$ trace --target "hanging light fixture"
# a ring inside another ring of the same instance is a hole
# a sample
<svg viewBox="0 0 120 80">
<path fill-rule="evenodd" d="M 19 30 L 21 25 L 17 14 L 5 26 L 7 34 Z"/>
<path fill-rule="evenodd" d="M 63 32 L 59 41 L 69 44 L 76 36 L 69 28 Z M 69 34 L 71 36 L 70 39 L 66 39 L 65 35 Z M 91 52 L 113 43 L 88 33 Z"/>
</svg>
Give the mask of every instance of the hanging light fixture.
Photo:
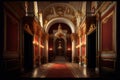
<svg viewBox="0 0 120 80">
<path fill-rule="evenodd" d="M 58 29 L 56 33 L 55 32 L 55 37 L 60 38 L 63 36 L 65 36 L 64 31 L 63 33 L 60 23 L 58 26 Z"/>
</svg>

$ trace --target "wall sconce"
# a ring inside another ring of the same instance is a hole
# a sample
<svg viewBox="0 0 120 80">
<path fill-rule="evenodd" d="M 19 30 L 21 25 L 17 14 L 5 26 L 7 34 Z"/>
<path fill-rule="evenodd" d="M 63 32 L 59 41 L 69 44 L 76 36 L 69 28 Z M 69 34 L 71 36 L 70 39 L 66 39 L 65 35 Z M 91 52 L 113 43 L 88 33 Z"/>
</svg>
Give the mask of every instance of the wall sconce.
<svg viewBox="0 0 120 80">
<path fill-rule="evenodd" d="M 33 41 L 34 46 L 35 45 L 38 45 L 38 42 L 37 41 Z"/>
<path fill-rule="evenodd" d="M 35 44 L 35 41 L 33 41 L 33 44 Z"/>
<path fill-rule="evenodd" d="M 44 46 L 40 44 L 39 43 L 39 47 L 44 48 Z"/>
<path fill-rule="evenodd" d="M 48 49 L 51 51 L 54 49 L 50 48 Z"/>
<path fill-rule="evenodd" d="M 38 45 L 39 47 L 44 48 L 44 46 L 40 44 L 36 41 L 33 41 L 33 42 L 34 45 Z"/>
<path fill-rule="evenodd" d="M 78 48 L 81 46 L 81 45 L 80 44 L 75 47 Z"/>
<path fill-rule="evenodd" d="M 70 51 L 72 49 L 69 48 L 66 50 Z"/>
<path fill-rule="evenodd" d="M 83 45 L 86 45 L 86 42 L 84 42 Z"/>
</svg>

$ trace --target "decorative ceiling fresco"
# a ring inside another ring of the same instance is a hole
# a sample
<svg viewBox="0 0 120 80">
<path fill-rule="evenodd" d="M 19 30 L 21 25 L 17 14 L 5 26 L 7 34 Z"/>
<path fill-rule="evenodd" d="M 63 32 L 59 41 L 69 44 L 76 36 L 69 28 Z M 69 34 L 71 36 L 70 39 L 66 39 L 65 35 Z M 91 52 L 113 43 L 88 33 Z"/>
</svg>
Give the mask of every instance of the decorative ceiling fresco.
<svg viewBox="0 0 120 80">
<path fill-rule="evenodd" d="M 49 21 L 54 18 L 61 17 L 62 17 L 66 18 L 70 20 L 75 24 L 76 22 L 76 15 L 75 17 L 76 10 L 75 9 L 71 7 L 66 4 L 62 3 L 57 3 L 55 4 L 49 5 L 43 12 L 43 17 L 44 21 L 43 22 L 47 21 L 45 20 Z"/>
<path fill-rule="evenodd" d="M 86 11 L 85 13 L 86 7 L 86 1 L 56 1 L 58 2 L 52 1 L 41 1 L 43 2 L 38 2 L 38 6 L 39 10 L 38 11 L 43 13 L 43 23 L 44 25 L 48 23 L 46 22 L 49 22 L 51 19 L 61 17 L 68 19 L 72 21 L 74 25 L 78 26 L 79 24 L 77 23 L 80 23 L 81 18 L 80 20 L 81 17 L 82 19 L 84 15 L 85 16 Z M 80 19 L 79 21 L 78 19 L 79 19 Z"/>
</svg>

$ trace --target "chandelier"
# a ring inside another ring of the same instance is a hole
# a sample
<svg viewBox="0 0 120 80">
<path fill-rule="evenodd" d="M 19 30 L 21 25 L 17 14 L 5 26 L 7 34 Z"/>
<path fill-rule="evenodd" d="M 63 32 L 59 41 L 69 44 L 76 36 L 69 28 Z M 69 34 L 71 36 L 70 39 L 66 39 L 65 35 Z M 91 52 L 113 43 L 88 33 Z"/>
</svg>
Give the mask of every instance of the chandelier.
<svg viewBox="0 0 120 80">
<path fill-rule="evenodd" d="M 65 36 L 65 35 L 62 30 L 60 23 L 58 26 L 58 29 L 56 33 L 55 32 L 55 37 L 60 38 L 64 36 Z"/>
</svg>

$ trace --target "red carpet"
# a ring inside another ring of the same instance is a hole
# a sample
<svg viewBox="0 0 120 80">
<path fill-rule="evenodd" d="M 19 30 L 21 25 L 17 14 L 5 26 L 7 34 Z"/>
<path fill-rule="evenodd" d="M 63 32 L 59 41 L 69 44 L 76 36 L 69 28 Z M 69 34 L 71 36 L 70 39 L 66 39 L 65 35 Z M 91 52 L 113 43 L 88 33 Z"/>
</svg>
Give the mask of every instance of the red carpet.
<svg viewBox="0 0 120 80">
<path fill-rule="evenodd" d="M 74 76 L 71 71 L 70 71 L 66 65 L 67 64 L 54 64 L 54 66 L 53 64 L 49 70 L 48 68 L 48 72 L 46 78 L 74 78 Z"/>
</svg>

